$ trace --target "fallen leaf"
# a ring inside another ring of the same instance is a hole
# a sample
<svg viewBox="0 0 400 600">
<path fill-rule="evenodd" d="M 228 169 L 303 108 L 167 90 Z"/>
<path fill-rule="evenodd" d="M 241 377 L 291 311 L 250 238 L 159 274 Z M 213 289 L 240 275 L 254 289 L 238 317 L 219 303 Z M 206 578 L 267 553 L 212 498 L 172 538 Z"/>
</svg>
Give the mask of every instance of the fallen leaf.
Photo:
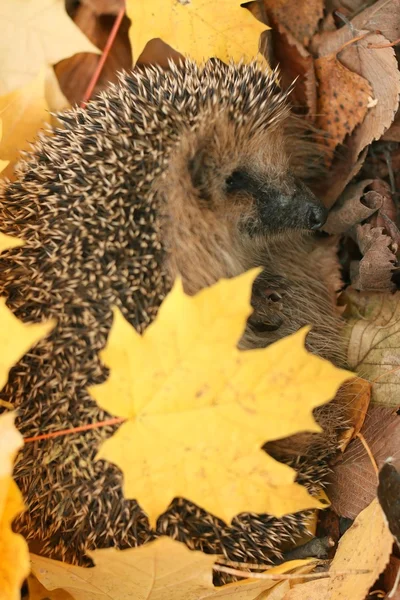
<svg viewBox="0 0 400 600">
<path fill-rule="evenodd" d="M 31 574 L 28 578 L 29 600 L 74 600 L 73 596 L 66 591 L 61 589 L 54 589 L 50 591 L 45 588 L 38 580 L 37 578 L 32 575 Z"/>
<path fill-rule="evenodd" d="M 349 425 L 340 438 L 340 448 L 342 452 L 346 449 L 351 440 L 357 435 L 363 426 L 366 414 L 370 403 L 371 395 L 371 383 L 359 377 L 344 383 L 339 390 L 334 401 L 343 407 L 344 417 L 344 421 Z"/>
<path fill-rule="evenodd" d="M 154 38 L 160 38 L 168 45 L 199 62 L 214 56 L 224 61 L 245 59 L 249 60 L 255 58 L 259 51 L 259 39 L 262 32 L 269 28 L 255 19 L 247 9 L 241 7 L 240 0 L 220 0 L 214 3 L 207 0 L 199 0 L 195 2 L 177 2 L 173 0 L 153 0 L 147 3 L 140 0 L 127 0 L 126 8 L 128 16 L 132 22 L 130 37 L 133 55 L 136 60 L 142 52 L 148 41 Z"/>
<path fill-rule="evenodd" d="M 359 292 L 348 288 L 344 295 L 344 300 L 347 304 L 345 315 L 347 320 L 346 335 L 348 341 L 347 360 L 348 366 L 373 383 L 372 390 L 372 401 L 376 403 L 395 407 L 399 406 L 400 364 L 400 354 L 398 350 L 400 343 L 400 291 L 390 295 L 376 292 Z"/>
<path fill-rule="evenodd" d="M 330 485 L 327 492 L 333 510 L 342 516 L 353 519 L 375 498 L 378 480 L 373 464 L 362 442 L 358 439 L 354 439 L 343 454 L 342 461 L 335 465 L 329 480 Z M 380 406 L 371 406 L 366 416 L 361 432 L 379 468 L 383 466 L 387 458 L 391 456 L 400 458 L 400 418 L 392 409 Z"/>
<path fill-rule="evenodd" d="M 102 409 L 128 419 L 101 447 L 97 456 L 117 464 L 124 472 L 124 497 L 137 499 L 153 524 L 175 497 L 184 497 L 227 522 L 240 512 L 259 512 L 277 516 L 322 505 L 295 482 L 295 471 L 270 457 L 260 449 L 266 441 L 286 437 L 300 431 L 320 431 L 311 413 L 313 408 L 330 400 L 342 382 L 350 378 L 351 374 L 306 351 L 304 345 L 307 328 L 264 349 L 241 352 L 236 346 L 251 310 L 249 302 L 250 284 L 256 275 L 254 270 L 234 279 L 224 280 L 192 297 L 185 295 L 179 280 L 160 308 L 158 319 L 140 336 L 115 309 L 113 327 L 101 358 L 112 372 L 104 384 L 91 387 L 90 391 Z"/>
<path fill-rule="evenodd" d="M 400 465 L 399 457 L 400 451 L 399 435 L 396 449 L 398 456 L 396 457 L 390 456 L 382 466 L 379 473 L 378 498 L 382 509 L 386 517 L 389 528 L 396 541 L 398 546 L 400 546 L 400 474 L 393 463 L 393 461 Z M 400 422 L 400 417 L 396 415 L 399 420 Z"/>
<path fill-rule="evenodd" d="M 374 196 L 366 201 L 364 199 L 364 193 L 366 189 L 373 181 L 372 179 L 367 179 L 348 186 L 341 196 L 334 205 L 323 228 L 324 231 L 330 234 L 341 234 L 349 231 L 355 225 L 360 223 L 365 220 L 377 211 L 382 204 L 382 200 Z"/>
<path fill-rule="evenodd" d="M 23 444 L 23 439 L 14 426 L 14 413 L 7 413 L 0 416 L 0 600 L 20 600 L 20 588 L 29 571 L 29 557 L 27 544 L 21 535 L 14 533 L 11 528 L 12 523 L 16 516 L 25 509 L 21 494 L 11 476 L 15 457 L 18 450 Z"/>
<path fill-rule="evenodd" d="M 308 110 L 307 117 L 314 121 L 317 111 L 316 81 L 313 58 L 296 38 L 281 24 L 277 22 L 273 28 L 272 33 L 274 52 L 274 56 L 280 68 L 281 84 L 284 89 L 288 89 L 297 77 L 296 84 L 291 94 L 291 100 L 295 106 L 297 104 L 307 107 Z"/>
<path fill-rule="evenodd" d="M 295 586 L 283 599 L 288 600 L 365 600 L 367 593 L 387 564 L 392 550 L 393 538 L 386 524 L 385 517 L 376 498 L 368 507 L 361 512 L 354 523 L 339 541 L 338 549 L 329 569 L 330 578 L 312 581 Z M 354 573 L 355 570 L 366 571 L 366 573 Z M 335 577 L 335 572 L 340 573 Z"/>
<path fill-rule="evenodd" d="M 334 53 L 315 60 L 315 71 L 318 83 L 318 100 L 316 125 L 329 135 L 324 141 L 331 151 L 331 157 L 337 145 L 341 143 L 363 120 L 368 111 L 368 103 L 372 93 L 371 87 L 366 79 L 344 66 Z"/>
<path fill-rule="evenodd" d="M 330 31 L 323 35 L 317 49 L 320 57 L 327 56 L 340 51 L 339 59 L 343 66 L 367 80 L 372 88 L 372 97 L 376 103 L 368 111 L 363 121 L 348 138 L 344 149 L 337 161 L 334 161 L 330 174 L 320 186 L 319 194 L 329 208 L 345 188 L 349 180 L 356 175 L 363 162 L 365 155 L 359 155 L 372 141 L 379 139 L 392 122 L 398 107 L 400 88 L 400 76 L 395 55 L 392 48 L 370 48 L 368 44 L 381 45 L 387 44 L 387 39 L 380 35 L 371 32 L 364 38 L 342 49 L 344 44 L 349 41 L 356 35 L 363 35 L 368 31 L 344 27 L 339 30 L 342 34 L 336 38 Z"/>
<path fill-rule="evenodd" d="M 0 8 L 0 18 L 2 25 L 0 52 L 2 58 L 0 70 L 0 94 L 9 93 L 26 84 L 37 75 L 43 66 L 52 65 L 67 57 L 80 52 L 90 52 L 99 53 L 98 49 L 90 42 L 67 15 L 63 0 L 2 0 Z"/>
<path fill-rule="evenodd" d="M 0 321 L 1 325 L 0 332 L 0 346 L 3 350 L 0 356 L 0 389 L 2 389 L 7 381 L 9 371 L 16 362 L 33 346 L 42 338 L 46 336 L 51 331 L 56 323 L 52 320 L 38 324 L 25 324 L 15 317 L 13 313 L 7 308 L 5 299 L 0 297 Z"/>
<path fill-rule="evenodd" d="M 50 591 L 55 590 L 68 592 L 74 600 L 127 600 L 131 598 L 138 600 L 197 600 L 210 599 L 255 600 L 260 598 L 260 594 L 278 585 L 278 581 L 253 579 L 216 587 L 212 584 L 212 567 L 218 556 L 190 550 L 183 544 L 166 537 L 163 537 L 137 548 L 120 551 L 115 549 L 97 550 L 89 553 L 96 566 L 90 569 L 70 565 L 31 554 L 32 571 L 39 581 Z M 267 571 L 272 574 L 278 574 L 302 569 L 309 561 L 301 560 L 288 562 Z"/>
<path fill-rule="evenodd" d="M 292 0 L 264 0 L 264 5 L 270 18 L 276 23 L 279 23 L 289 30 L 292 34 L 303 46 L 307 46 L 312 36 L 316 30 L 319 22 L 322 18 L 324 13 L 324 4 L 323 0 L 298 0 L 294 9 Z"/>
<path fill-rule="evenodd" d="M 383 233 L 383 227 L 373 227 L 367 223 L 363 225 L 357 225 L 355 230 L 357 242 L 363 257 L 360 262 L 354 262 L 350 265 L 352 286 L 357 290 L 366 291 L 390 291 L 396 288 L 392 280 L 393 270 L 396 263 L 396 247 L 394 247 L 392 238 Z"/>
<path fill-rule="evenodd" d="M 0 158 L 10 160 L 10 164 L 6 172 L 7 176 L 11 176 L 14 163 L 22 150 L 27 150 L 40 129 L 46 126 L 50 121 L 49 108 L 45 99 L 45 71 L 42 71 L 37 77 L 22 88 L 0 97 L 0 116 L 3 122 L 3 137 L 0 146 Z"/>
</svg>

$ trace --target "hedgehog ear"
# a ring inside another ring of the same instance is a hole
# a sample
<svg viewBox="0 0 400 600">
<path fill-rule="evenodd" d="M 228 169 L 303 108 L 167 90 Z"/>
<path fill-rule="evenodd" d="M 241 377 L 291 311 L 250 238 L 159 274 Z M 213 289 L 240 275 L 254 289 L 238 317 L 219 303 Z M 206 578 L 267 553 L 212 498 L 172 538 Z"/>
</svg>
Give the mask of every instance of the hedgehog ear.
<svg viewBox="0 0 400 600">
<path fill-rule="evenodd" d="M 198 149 L 194 155 L 189 161 L 188 167 L 191 179 L 193 185 L 199 192 L 202 198 L 207 199 L 209 198 L 209 192 L 207 188 L 206 179 L 206 151 L 203 146 L 202 148 Z"/>
</svg>

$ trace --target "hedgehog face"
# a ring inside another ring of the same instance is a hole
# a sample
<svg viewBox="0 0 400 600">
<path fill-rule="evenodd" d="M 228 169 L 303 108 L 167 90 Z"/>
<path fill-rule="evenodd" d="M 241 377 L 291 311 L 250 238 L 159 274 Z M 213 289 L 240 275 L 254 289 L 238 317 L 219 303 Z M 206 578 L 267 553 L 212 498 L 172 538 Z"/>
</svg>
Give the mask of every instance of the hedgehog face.
<svg viewBox="0 0 400 600">
<path fill-rule="evenodd" d="M 208 138 L 189 160 L 188 167 L 192 184 L 201 206 L 214 212 L 218 218 L 233 222 L 240 231 L 253 235 L 291 230 L 317 230 L 325 223 L 327 211 L 305 184 L 291 173 L 289 162 L 284 149 L 284 140 L 280 139 L 279 132 L 258 132 L 257 136 L 241 140 L 234 136 L 233 127 L 230 141 L 229 130 L 225 124 L 223 137 L 219 130 Z M 221 139 L 225 141 L 222 148 Z"/>
</svg>

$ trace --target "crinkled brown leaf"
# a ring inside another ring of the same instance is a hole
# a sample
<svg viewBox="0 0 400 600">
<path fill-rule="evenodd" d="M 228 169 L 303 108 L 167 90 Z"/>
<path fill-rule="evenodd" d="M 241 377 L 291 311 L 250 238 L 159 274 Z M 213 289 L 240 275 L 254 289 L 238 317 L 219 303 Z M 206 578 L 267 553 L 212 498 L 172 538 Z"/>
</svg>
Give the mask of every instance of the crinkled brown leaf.
<svg viewBox="0 0 400 600">
<path fill-rule="evenodd" d="M 345 191 L 334 205 L 323 228 L 328 234 L 340 234 L 349 231 L 353 226 L 362 222 L 376 212 L 382 204 L 382 198 L 374 196 L 365 201 L 364 196 L 365 189 L 372 183 L 373 179 L 367 179 L 347 187 Z"/>
<path fill-rule="evenodd" d="M 387 40 L 381 35 L 369 33 L 366 37 L 344 48 L 339 55 L 340 62 L 351 71 L 365 78 L 372 87 L 372 95 L 373 101 L 363 121 L 346 141 L 344 153 L 333 164 L 333 168 L 330 176 L 321 187 L 320 192 L 327 205 L 331 206 L 347 184 L 350 175 L 354 176 L 358 170 L 353 167 L 359 159 L 360 153 L 366 146 L 374 140 L 379 139 L 392 122 L 398 106 L 400 87 L 400 76 L 395 55 L 393 49 L 389 47 L 376 49 L 369 48 L 369 44 L 387 44 Z M 343 46 L 342 41 L 335 38 L 336 44 L 329 43 L 321 44 L 318 49 L 320 57 L 324 57 L 340 50 Z M 368 33 L 361 31 L 350 32 L 348 27 L 343 27 L 347 32 L 344 42 L 350 41 L 356 34 Z"/>
<path fill-rule="evenodd" d="M 371 384 L 366 380 L 359 377 L 342 385 L 336 396 L 335 401 L 343 407 L 344 420 L 349 425 L 340 437 L 340 448 L 342 452 L 346 449 L 351 440 L 356 436 L 363 426 L 366 414 L 370 403 L 371 395 Z"/>
<path fill-rule="evenodd" d="M 367 30 L 373 32 L 379 31 L 388 41 L 393 42 L 397 40 L 400 36 L 400 0 L 380 0 L 375 3 L 367 2 L 363 0 L 352 1 L 346 0 L 346 6 L 359 4 L 358 8 L 365 8 L 351 19 L 352 30 L 345 26 L 331 31 L 327 31 L 320 35 L 313 36 L 312 45 L 313 52 L 320 52 L 329 53 L 334 51 L 356 35 L 357 30 Z M 343 13 L 343 2 L 339 1 L 339 11 Z M 352 14 L 356 11 L 351 10 L 351 15 L 345 15 L 351 18 Z"/>
<path fill-rule="evenodd" d="M 351 275 L 352 285 L 355 289 L 363 291 L 392 291 L 395 287 L 392 278 L 393 269 L 396 262 L 396 253 L 397 249 L 393 242 L 392 238 L 385 234 L 382 227 L 372 227 L 370 224 L 356 225 L 356 234 L 357 242 L 363 257 L 360 262 L 355 262 L 351 264 Z"/>
<path fill-rule="evenodd" d="M 359 373 L 359 375 L 373 382 L 372 393 L 372 400 L 376 403 L 396 407 L 400 404 L 400 291 L 393 294 L 374 292 L 358 292 L 350 287 L 342 297 L 347 306 L 345 315 L 347 319 L 346 336 L 348 341 L 347 360 L 349 367 Z"/>
<path fill-rule="evenodd" d="M 281 23 L 277 23 L 272 31 L 274 54 L 276 60 L 279 64 L 281 71 L 281 82 L 283 88 L 288 88 L 291 83 L 297 78 L 296 85 L 292 93 L 291 97 L 294 104 L 307 107 L 308 111 L 308 115 L 314 119 L 317 111 L 316 82 L 314 66 L 314 60 L 301 43 Z"/>
<path fill-rule="evenodd" d="M 368 110 L 368 104 L 372 95 L 372 88 L 366 79 L 343 65 L 334 53 L 317 59 L 315 63 L 315 70 L 318 83 L 318 109 L 317 126 L 328 134 L 326 143 L 332 153 L 338 144 L 342 143 L 346 136 L 350 134 L 363 120 Z"/>
<path fill-rule="evenodd" d="M 269 15 L 272 20 L 281 24 L 292 33 L 297 40 L 306 47 L 323 16 L 324 3 L 323 0 L 298 0 L 294 6 L 292 0 L 264 0 L 264 4 Z"/>
<path fill-rule="evenodd" d="M 365 448 L 359 438 L 352 441 L 344 453 L 341 462 L 335 466 L 329 479 L 330 483 L 327 493 L 333 508 L 339 515 L 353 519 L 375 498 L 377 487 L 377 474 Z M 388 457 L 400 458 L 400 417 L 390 408 L 379 406 L 371 406 L 366 416 L 361 432 L 366 441 L 379 468 L 381 468 Z"/>
</svg>

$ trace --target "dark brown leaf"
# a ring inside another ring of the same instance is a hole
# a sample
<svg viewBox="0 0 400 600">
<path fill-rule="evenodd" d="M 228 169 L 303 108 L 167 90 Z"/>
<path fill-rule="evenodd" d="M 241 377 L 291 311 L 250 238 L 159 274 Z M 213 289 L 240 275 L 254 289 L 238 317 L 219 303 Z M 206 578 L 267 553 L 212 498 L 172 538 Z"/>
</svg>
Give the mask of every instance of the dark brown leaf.
<svg viewBox="0 0 400 600">
<path fill-rule="evenodd" d="M 336 465 L 330 478 L 330 485 L 328 489 L 328 496 L 332 504 L 332 507 L 339 515 L 354 519 L 376 496 L 378 478 L 364 445 L 358 438 L 350 443 L 343 456 L 342 462 Z M 392 409 L 379 406 L 371 406 L 368 412 L 361 432 L 365 439 L 379 468 L 383 465 L 386 459 L 391 456 L 400 459 L 400 418 Z"/>
</svg>

